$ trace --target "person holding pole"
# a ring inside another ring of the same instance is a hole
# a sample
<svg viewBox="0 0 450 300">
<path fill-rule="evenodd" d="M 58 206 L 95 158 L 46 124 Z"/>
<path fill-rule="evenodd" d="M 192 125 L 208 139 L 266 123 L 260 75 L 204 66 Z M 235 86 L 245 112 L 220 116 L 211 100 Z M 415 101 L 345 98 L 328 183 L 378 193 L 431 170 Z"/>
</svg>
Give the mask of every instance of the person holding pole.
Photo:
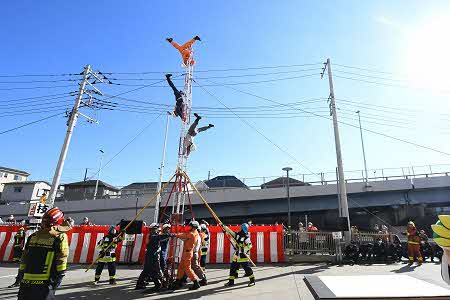
<svg viewBox="0 0 450 300">
<path fill-rule="evenodd" d="M 101 274 L 106 263 L 108 267 L 109 277 L 109 284 L 113 285 L 117 284 L 116 281 L 116 265 L 115 250 L 119 242 L 121 242 L 124 238 L 124 234 L 117 236 L 117 231 L 114 226 L 111 226 L 108 231 L 108 234 L 102 239 L 98 242 L 97 247 L 100 251 L 99 255 L 100 257 L 96 268 L 94 284 L 98 285 L 100 280 Z"/>
<path fill-rule="evenodd" d="M 225 286 L 234 286 L 234 281 L 238 276 L 238 271 L 241 266 L 245 271 L 245 276 L 249 278 L 248 286 L 255 286 L 255 277 L 252 269 L 249 264 L 250 259 L 249 258 L 250 249 L 252 248 L 252 245 L 248 231 L 250 226 L 246 223 L 241 225 L 241 230 L 237 233 L 222 224 L 218 224 L 224 229 L 224 233 L 232 236 L 236 242 L 234 246 L 235 250 L 230 268 L 230 272 L 229 279 Z"/>
</svg>

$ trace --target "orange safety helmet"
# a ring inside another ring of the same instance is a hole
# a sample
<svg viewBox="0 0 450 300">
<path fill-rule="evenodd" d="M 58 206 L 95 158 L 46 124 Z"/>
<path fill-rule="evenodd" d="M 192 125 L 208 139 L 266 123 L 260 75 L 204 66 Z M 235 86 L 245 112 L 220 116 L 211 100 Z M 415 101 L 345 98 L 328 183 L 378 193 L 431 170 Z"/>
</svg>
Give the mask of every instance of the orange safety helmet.
<svg viewBox="0 0 450 300">
<path fill-rule="evenodd" d="M 62 211 L 57 207 L 54 207 L 46 212 L 44 215 L 42 219 L 42 225 L 47 227 L 51 226 L 60 225 L 63 223 L 64 219 L 64 215 Z"/>
</svg>

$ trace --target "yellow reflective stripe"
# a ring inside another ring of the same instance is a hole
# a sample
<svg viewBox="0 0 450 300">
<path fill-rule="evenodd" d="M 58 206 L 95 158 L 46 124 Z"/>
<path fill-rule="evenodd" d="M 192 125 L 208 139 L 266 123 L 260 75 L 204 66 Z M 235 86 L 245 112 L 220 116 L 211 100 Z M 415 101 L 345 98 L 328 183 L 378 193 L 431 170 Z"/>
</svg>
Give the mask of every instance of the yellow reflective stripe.
<svg viewBox="0 0 450 300">
<path fill-rule="evenodd" d="M 67 264 L 63 263 L 65 264 L 58 265 L 57 264 L 56 269 L 58 272 L 65 271 L 67 267 Z"/>
<path fill-rule="evenodd" d="M 25 271 L 25 267 L 26 265 L 22 263 L 19 265 L 19 270 L 23 271 L 24 269 Z"/>
<path fill-rule="evenodd" d="M 235 278 L 235 276 L 229 276 L 229 280 L 234 280 Z"/>
<path fill-rule="evenodd" d="M 51 251 L 47 253 L 45 264 L 43 269 L 44 273 L 39 274 L 35 274 L 25 273 L 23 279 L 28 280 L 46 280 L 50 279 L 51 267 L 51 265 L 53 261 L 54 256 L 54 252 L 52 251 Z"/>
<path fill-rule="evenodd" d="M 253 273 L 252 276 L 251 274 L 248 278 L 250 279 L 255 277 Z"/>
<path fill-rule="evenodd" d="M 416 242 L 408 241 L 408 244 L 418 245 L 420 243 Z"/>
<path fill-rule="evenodd" d="M 248 258 L 239 258 L 238 257 L 237 262 L 248 262 Z"/>
</svg>

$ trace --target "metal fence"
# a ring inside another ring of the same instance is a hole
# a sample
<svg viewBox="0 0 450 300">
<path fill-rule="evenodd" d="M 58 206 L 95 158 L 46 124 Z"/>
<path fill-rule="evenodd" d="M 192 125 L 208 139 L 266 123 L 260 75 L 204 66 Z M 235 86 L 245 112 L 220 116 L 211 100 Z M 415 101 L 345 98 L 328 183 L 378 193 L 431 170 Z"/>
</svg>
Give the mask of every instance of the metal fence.
<svg viewBox="0 0 450 300">
<path fill-rule="evenodd" d="M 298 254 L 309 255 L 315 254 L 324 255 L 335 255 L 337 247 L 337 240 L 333 239 L 333 234 L 330 232 L 306 232 L 292 231 L 291 233 L 287 233 L 284 237 L 284 241 L 285 249 L 288 255 L 294 255 Z"/>
</svg>

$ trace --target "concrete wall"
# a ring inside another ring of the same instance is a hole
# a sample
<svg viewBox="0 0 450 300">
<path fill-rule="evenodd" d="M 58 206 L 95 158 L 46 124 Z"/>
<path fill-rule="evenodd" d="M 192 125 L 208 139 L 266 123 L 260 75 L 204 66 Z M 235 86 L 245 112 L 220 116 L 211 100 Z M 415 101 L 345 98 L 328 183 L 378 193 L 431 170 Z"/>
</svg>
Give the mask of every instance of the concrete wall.
<svg viewBox="0 0 450 300">
<path fill-rule="evenodd" d="M 70 187 L 66 186 L 64 193 L 63 198 L 68 201 L 88 199 L 92 199 L 94 198 L 95 186 L 90 186 L 85 188 L 83 187 Z M 116 191 L 114 191 L 104 187 L 105 186 L 99 186 L 98 188 L 97 195 L 96 199 L 107 198 L 111 196 L 115 196 L 119 193 Z"/>
</svg>

